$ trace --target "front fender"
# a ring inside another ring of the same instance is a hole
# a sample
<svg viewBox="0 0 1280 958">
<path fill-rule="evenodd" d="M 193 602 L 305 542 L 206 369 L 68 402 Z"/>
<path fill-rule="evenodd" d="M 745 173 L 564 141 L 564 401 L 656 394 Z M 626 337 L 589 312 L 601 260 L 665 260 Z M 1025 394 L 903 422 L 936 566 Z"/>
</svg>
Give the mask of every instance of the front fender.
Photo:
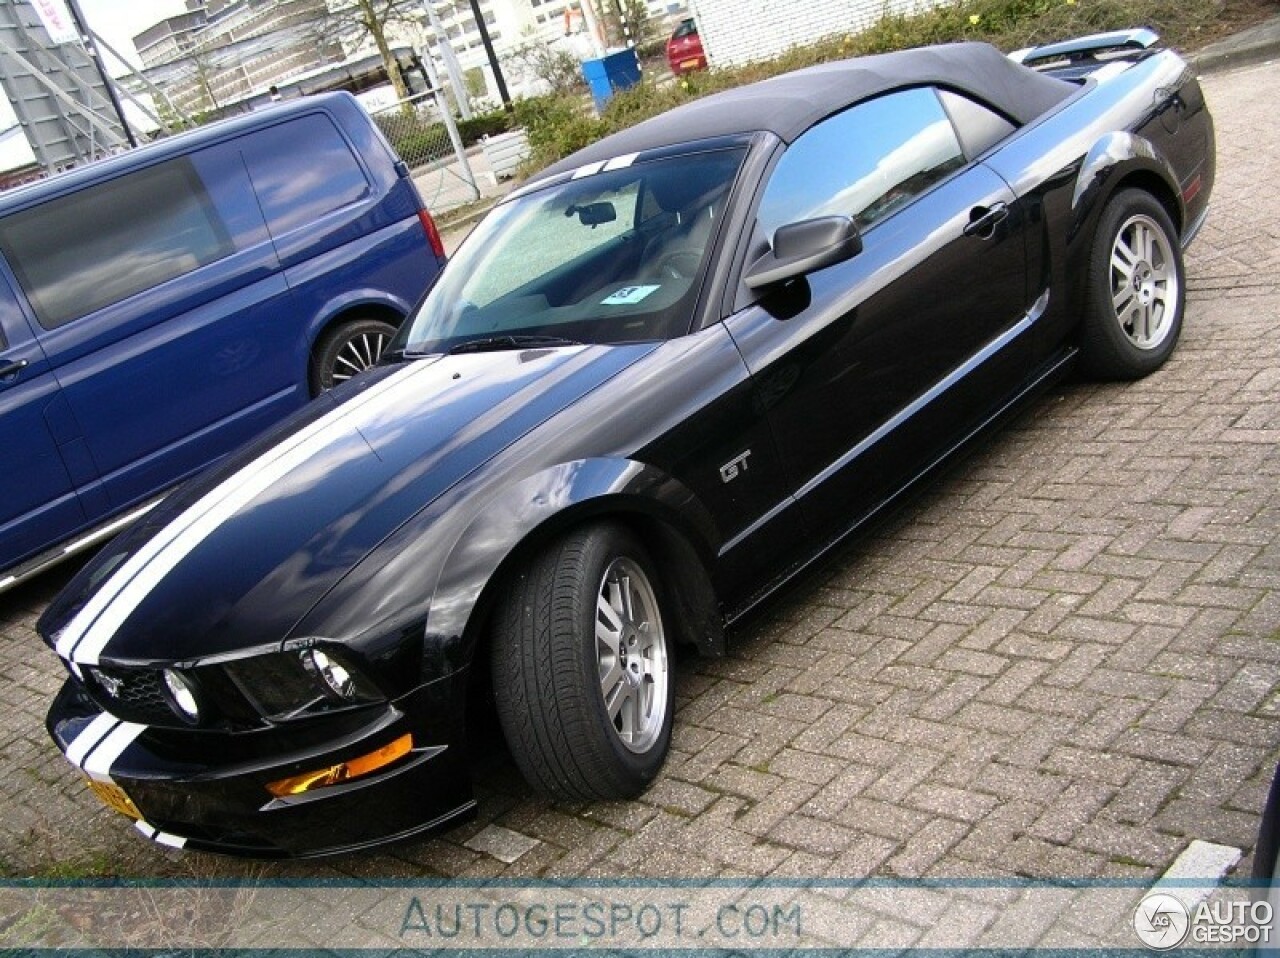
<svg viewBox="0 0 1280 958">
<path fill-rule="evenodd" d="M 655 467 L 626 459 L 593 458 L 555 465 L 507 487 L 486 503 L 458 538 L 445 561 L 430 606 L 426 631 L 428 638 L 451 644 L 465 637 L 456 666 L 469 662 L 477 636 L 474 624 L 482 619 L 506 568 L 564 530 L 597 516 L 616 515 L 647 519 L 656 558 L 669 578 L 678 578 L 676 627 L 684 639 L 714 654 L 723 650 L 718 611 L 707 570 L 718 545 L 711 513 L 686 486 Z"/>
</svg>

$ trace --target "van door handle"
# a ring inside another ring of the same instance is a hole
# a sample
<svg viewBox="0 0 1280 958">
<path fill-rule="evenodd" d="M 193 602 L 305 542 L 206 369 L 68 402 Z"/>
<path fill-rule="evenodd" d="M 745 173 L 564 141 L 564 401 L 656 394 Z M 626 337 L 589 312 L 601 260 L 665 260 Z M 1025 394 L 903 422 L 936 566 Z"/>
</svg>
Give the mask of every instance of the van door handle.
<svg viewBox="0 0 1280 958">
<path fill-rule="evenodd" d="M 7 380 L 13 378 L 23 369 L 29 365 L 29 361 L 24 358 L 19 360 L 9 361 L 0 363 L 0 380 Z"/>
<path fill-rule="evenodd" d="M 994 235 L 996 226 L 1007 218 L 1009 214 L 1007 205 L 1003 202 L 998 202 L 988 207 L 977 206 L 970 211 L 970 222 L 962 229 L 965 235 L 987 239 Z"/>
</svg>

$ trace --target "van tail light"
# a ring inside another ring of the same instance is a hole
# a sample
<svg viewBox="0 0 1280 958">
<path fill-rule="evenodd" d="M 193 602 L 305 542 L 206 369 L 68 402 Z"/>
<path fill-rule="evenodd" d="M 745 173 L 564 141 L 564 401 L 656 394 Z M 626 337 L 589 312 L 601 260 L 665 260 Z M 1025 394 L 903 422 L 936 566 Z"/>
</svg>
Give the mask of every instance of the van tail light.
<svg viewBox="0 0 1280 958">
<path fill-rule="evenodd" d="M 419 219 L 425 231 L 430 247 L 438 258 L 444 259 L 446 255 L 443 243 L 438 229 L 433 219 L 427 209 L 423 208 L 419 212 Z"/>
</svg>

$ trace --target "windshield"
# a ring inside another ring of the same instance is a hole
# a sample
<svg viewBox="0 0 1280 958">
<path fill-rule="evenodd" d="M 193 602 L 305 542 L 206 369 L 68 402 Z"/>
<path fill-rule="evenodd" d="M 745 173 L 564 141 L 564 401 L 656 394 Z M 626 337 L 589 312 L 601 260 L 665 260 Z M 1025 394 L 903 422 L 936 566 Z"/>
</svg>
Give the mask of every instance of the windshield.
<svg viewBox="0 0 1280 958">
<path fill-rule="evenodd" d="M 617 343 L 671 338 L 689 332 L 698 277 L 744 151 L 733 149 L 662 159 L 581 176 L 501 205 L 481 223 L 450 262 L 410 322 L 405 324 L 392 347 L 411 355 L 472 347 L 520 346 L 537 337 L 549 342 Z"/>
</svg>

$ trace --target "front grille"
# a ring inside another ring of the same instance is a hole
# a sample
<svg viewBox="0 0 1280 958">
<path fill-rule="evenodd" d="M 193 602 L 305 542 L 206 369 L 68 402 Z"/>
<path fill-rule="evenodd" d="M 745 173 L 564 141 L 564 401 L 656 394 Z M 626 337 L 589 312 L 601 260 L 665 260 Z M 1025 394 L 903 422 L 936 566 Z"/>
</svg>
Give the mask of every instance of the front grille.
<svg viewBox="0 0 1280 958">
<path fill-rule="evenodd" d="M 86 669 L 87 685 L 92 696 L 106 711 L 123 720 L 142 724 L 180 726 L 184 724 L 176 715 L 170 706 L 164 689 L 161 671 L 157 669 L 136 669 L 100 666 Z"/>
</svg>

